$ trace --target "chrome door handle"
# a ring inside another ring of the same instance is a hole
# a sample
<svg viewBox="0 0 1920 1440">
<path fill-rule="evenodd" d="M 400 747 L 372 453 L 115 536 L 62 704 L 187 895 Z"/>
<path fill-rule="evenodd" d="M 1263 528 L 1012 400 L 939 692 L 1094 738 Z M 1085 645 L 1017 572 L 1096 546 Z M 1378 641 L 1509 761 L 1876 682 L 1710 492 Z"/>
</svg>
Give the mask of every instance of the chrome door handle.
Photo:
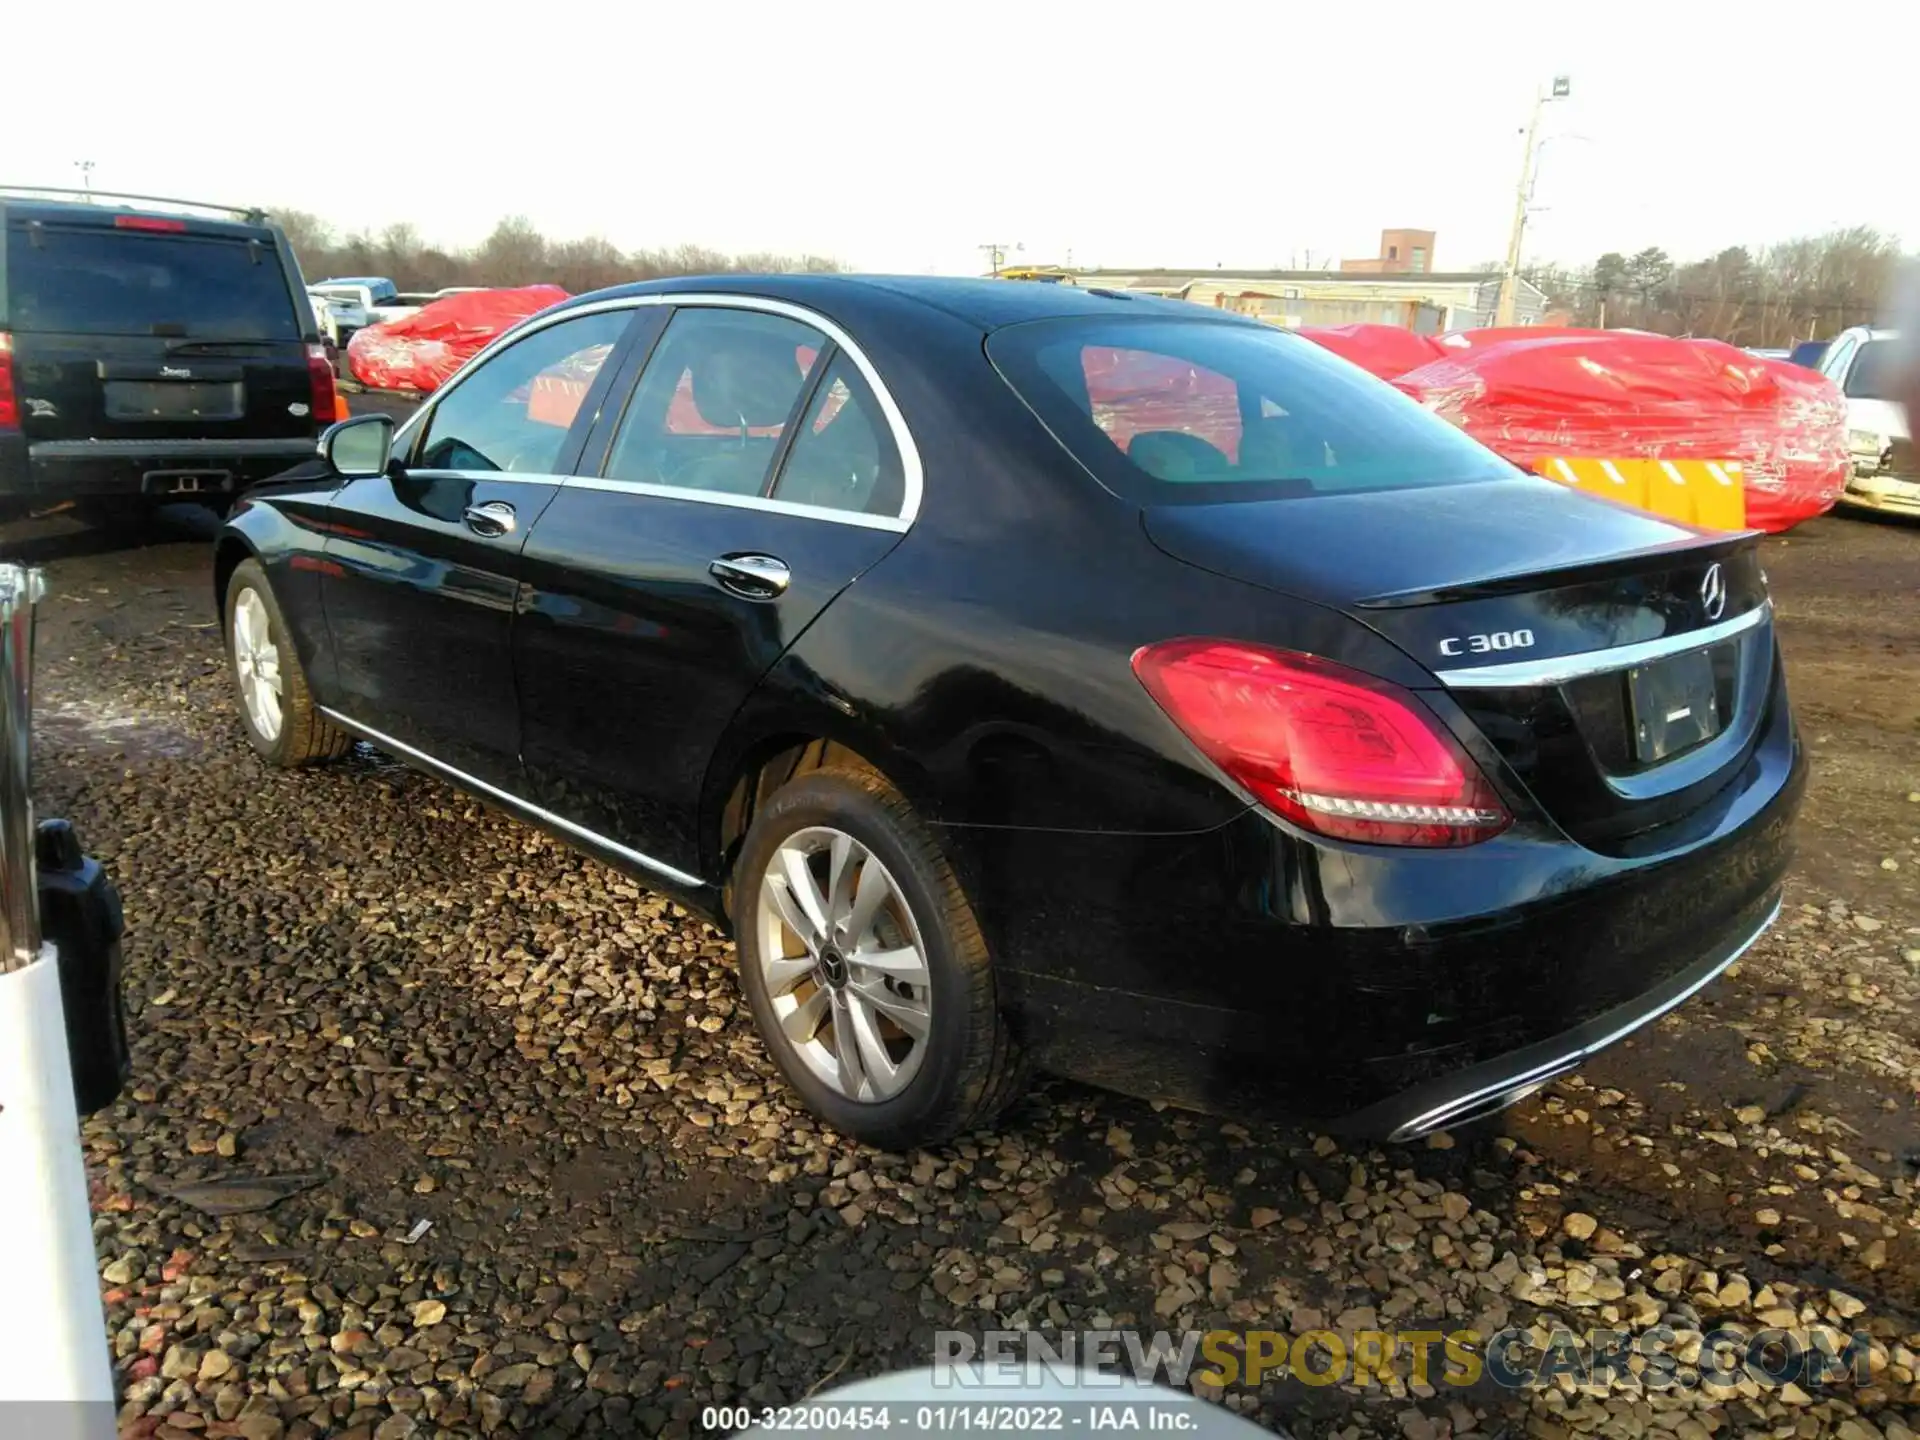
<svg viewBox="0 0 1920 1440">
<path fill-rule="evenodd" d="M 516 528 L 517 521 L 514 507 L 509 502 L 491 501 L 486 503 L 465 507 L 462 517 L 467 528 L 476 534 L 485 538 L 498 538 L 512 533 Z"/>
<path fill-rule="evenodd" d="M 790 584 L 791 574 L 786 564 L 775 557 L 759 554 L 741 554 L 720 557 L 710 562 L 709 571 L 724 588 L 745 598 L 756 599 L 773 599 L 784 593 Z"/>
</svg>

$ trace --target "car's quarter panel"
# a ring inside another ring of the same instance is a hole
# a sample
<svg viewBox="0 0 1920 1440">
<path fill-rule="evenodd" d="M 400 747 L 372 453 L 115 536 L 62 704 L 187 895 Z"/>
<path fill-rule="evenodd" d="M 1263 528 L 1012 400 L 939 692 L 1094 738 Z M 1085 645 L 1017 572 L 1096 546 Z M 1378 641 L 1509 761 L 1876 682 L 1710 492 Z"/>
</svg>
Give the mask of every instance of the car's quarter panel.
<svg viewBox="0 0 1920 1440">
<path fill-rule="evenodd" d="M 897 531 L 600 486 L 564 487 L 530 537 L 521 558 L 525 594 L 513 637 L 529 795 L 533 802 L 677 868 L 705 874 L 697 839 L 701 787 L 716 741 L 757 681 L 842 589 L 899 542 Z M 787 564 L 792 582 L 777 599 L 747 599 L 724 588 L 709 569 L 716 558 L 744 554 L 776 556 Z"/>
</svg>

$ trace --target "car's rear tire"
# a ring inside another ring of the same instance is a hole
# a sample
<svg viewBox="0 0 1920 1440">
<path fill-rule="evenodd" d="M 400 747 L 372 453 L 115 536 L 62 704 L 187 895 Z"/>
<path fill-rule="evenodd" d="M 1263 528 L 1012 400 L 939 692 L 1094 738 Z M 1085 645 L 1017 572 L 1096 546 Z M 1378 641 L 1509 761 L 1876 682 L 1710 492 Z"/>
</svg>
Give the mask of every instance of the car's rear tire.
<svg viewBox="0 0 1920 1440">
<path fill-rule="evenodd" d="M 732 895 L 742 980 L 758 1029 L 778 1068 L 812 1111 L 845 1134 L 890 1151 L 934 1144 L 988 1123 L 1018 1095 L 1025 1077 L 1018 1048 L 999 1007 L 990 956 L 969 903 L 935 840 L 900 793 L 871 770 L 835 767 L 802 774 L 769 798 L 751 824 L 737 861 Z"/>
<path fill-rule="evenodd" d="M 223 603 L 224 635 L 243 729 L 252 748 L 271 764 L 287 769 L 339 758 L 351 746 L 352 737 L 324 719 L 315 703 L 286 622 L 260 562 L 250 558 L 238 564 L 230 577 Z"/>
</svg>

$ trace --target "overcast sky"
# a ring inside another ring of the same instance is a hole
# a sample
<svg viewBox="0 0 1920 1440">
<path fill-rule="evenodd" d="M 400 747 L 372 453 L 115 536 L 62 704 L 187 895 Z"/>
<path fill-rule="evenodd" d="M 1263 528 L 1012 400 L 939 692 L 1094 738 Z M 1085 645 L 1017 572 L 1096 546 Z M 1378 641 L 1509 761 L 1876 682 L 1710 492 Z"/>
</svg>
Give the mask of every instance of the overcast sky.
<svg viewBox="0 0 1920 1440">
<path fill-rule="evenodd" d="M 625 247 L 679 244 L 833 254 L 862 270 L 977 272 L 984 242 L 1024 243 L 1024 259 L 1118 266 L 1285 265 L 1372 254 L 1383 226 L 1434 228 L 1438 268 L 1465 268 L 1503 255 L 1526 120 L 1536 86 L 1567 72 L 1574 98 L 1550 105 L 1527 259 L 1579 261 L 1658 243 L 1677 259 L 1862 222 L 1920 243 L 1920 183 L 1915 183 L 1920 21 L 1911 5 L 1835 0 L 1767 7 L 1722 0 L 1586 3 L 1236 4 L 1215 0 L 1084 4 L 837 0 L 833 3 L 432 4 L 416 0 L 177 4 L 15 0 L 6 13 L 8 182 L 77 185 L 76 160 L 92 160 L 97 187 L 311 209 L 346 229 L 407 219 L 439 244 L 473 243 L 504 213 L 523 212 L 553 237 L 599 232 Z"/>
</svg>

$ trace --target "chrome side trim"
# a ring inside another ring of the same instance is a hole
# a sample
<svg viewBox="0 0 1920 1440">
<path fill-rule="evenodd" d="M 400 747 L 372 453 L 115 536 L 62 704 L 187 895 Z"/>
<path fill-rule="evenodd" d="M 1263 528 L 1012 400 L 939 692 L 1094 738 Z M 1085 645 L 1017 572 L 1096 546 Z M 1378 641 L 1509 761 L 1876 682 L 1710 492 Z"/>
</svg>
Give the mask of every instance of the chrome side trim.
<svg viewBox="0 0 1920 1440">
<path fill-rule="evenodd" d="M 911 518 L 866 514 L 756 496 L 735 495 L 641 482 L 622 481 L 600 477 L 573 476 L 564 481 L 564 489 L 608 492 L 686 501 L 815 519 L 902 534 L 910 528 Z"/>
<path fill-rule="evenodd" d="M 1707 972 L 1677 994 L 1597 1040 L 1586 1043 L 1550 1061 L 1532 1067 L 1434 1107 L 1395 1129 L 1388 1140 L 1400 1144 L 1441 1128 L 1467 1112 L 1477 1110 L 1489 1100 L 1516 1092 L 1555 1078 L 1628 1035 L 1662 1018 L 1715 980 L 1749 950 L 1779 918 L 1784 900 L 1778 897 L 1758 927 Z"/>
<path fill-rule="evenodd" d="M 1435 671 L 1436 677 L 1449 688 L 1505 688 L 1552 685 L 1575 679 L 1644 664 L 1663 657 L 1705 647 L 1731 639 L 1765 622 L 1773 611 L 1771 599 L 1732 619 L 1681 634 L 1550 659 L 1519 661 L 1479 667 Z"/>
<path fill-rule="evenodd" d="M 696 890 L 706 884 L 703 880 L 648 856 L 475 777 L 328 707 L 320 706 L 320 713 L 336 724 L 371 743 L 451 783 L 497 801 L 514 811 L 616 854 L 635 865 L 682 886 Z"/>
<path fill-rule="evenodd" d="M 557 490 L 568 481 L 569 477 L 559 474 L 542 472 L 475 471 L 418 468 L 407 471 L 410 476 L 436 478 L 451 478 L 474 483 L 544 486 Z M 377 477 L 349 477 L 354 479 L 383 478 Z"/>
<path fill-rule="evenodd" d="M 917 517 L 924 491 L 924 466 L 904 417 L 872 362 L 844 330 L 816 312 L 793 303 L 753 295 L 706 292 L 687 292 L 618 297 L 536 316 L 497 338 L 467 362 L 395 432 L 394 449 L 399 454 L 410 440 L 413 431 L 470 374 L 493 355 L 540 329 L 582 315 L 657 305 L 745 309 L 777 315 L 814 328 L 832 340 L 862 374 L 883 412 L 901 457 L 903 488 L 902 508 L 895 516 L 875 516 L 754 496 L 737 496 L 586 476 L 567 477 L 566 487 L 649 495 L 787 514 L 870 528 L 905 532 Z M 504 478 L 490 472 L 486 478 Z"/>
</svg>

